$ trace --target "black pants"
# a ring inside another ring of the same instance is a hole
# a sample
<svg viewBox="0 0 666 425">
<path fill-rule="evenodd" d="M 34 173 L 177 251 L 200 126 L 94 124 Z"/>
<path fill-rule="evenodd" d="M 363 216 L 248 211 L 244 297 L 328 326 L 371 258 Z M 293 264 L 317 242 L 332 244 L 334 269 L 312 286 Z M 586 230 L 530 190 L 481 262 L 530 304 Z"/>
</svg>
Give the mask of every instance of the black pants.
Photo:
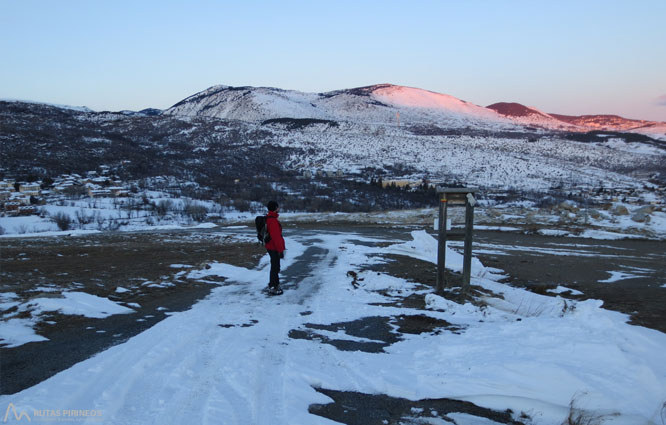
<svg viewBox="0 0 666 425">
<path fill-rule="evenodd" d="M 280 259 L 281 256 L 279 252 L 274 250 L 267 250 L 270 257 L 271 268 L 270 269 L 270 276 L 269 287 L 275 287 L 279 286 Z"/>
</svg>

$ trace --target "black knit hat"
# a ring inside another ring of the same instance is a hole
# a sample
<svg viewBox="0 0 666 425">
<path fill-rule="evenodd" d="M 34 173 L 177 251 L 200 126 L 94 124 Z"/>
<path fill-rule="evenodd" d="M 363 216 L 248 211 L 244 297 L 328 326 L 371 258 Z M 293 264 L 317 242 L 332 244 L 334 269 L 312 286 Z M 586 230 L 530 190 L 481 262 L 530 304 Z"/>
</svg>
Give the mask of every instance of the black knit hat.
<svg viewBox="0 0 666 425">
<path fill-rule="evenodd" d="M 267 205 L 267 209 L 270 211 L 276 211 L 279 206 L 277 202 L 275 201 L 269 201 Z"/>
</svg>

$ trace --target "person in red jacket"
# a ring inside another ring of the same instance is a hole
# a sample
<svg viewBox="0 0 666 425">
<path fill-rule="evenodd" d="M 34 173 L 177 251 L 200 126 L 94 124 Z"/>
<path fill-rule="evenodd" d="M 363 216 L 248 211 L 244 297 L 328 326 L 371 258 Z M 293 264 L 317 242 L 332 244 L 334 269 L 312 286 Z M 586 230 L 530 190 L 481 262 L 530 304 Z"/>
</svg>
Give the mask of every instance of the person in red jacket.
<svg viewBox="0 0 666 425">
<path fill-rule="evenodd" d="M 267 250 L 270 257 L 270 261 L 271 265 L 270 270 L 269 294 L 274 295 L 281 295 L 283 291 L 280 286 L 279 278 L 280 266 L 280 260 L 284 258 L 285 244 L 282 234 L 282 227 L 278 220 L 279 214 L 279 207 L 278 203 L 274 201 L 270 201 L 267 205 L 268 213 L 266 217 L 266 229 L 270 236 L 270 241 L 265 244 Z"/>
</svg>

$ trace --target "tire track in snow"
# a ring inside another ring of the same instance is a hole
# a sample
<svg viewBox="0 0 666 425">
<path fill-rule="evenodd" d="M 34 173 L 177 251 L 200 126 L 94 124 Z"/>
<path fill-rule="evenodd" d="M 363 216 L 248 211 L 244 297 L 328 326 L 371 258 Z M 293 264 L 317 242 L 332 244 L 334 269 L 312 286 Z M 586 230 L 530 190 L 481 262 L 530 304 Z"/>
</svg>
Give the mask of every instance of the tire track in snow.
<svg viewBox="0 0 666 425">
<path fill-rule="evenodd" d="M 329 250 L 311 245 L 318 239 L 306 239 L 301 241 L 307 247 L 301 255 L 282 272 L 281 278 L 284 282 L 285 295 L 269 298 L 276 302 L 268 308 L 268 315 L 261 325 L 264 329 L 265 338 L 258 368 L 253 382 L 255 390 L 255 408 L 253 413 L 254 423 L 270 425 L 291 423 L 285 408 L 289 396 L 286 392 L 286 372 L 291 362 L 290 347 L 288 334 L 290 330 L 299 325 L 301 320 L 299 314 L 303 304 L 317 293 L 322 283 L 320 279 L 315 277 L 323 262 L 329 255 Z"/>
</svg>

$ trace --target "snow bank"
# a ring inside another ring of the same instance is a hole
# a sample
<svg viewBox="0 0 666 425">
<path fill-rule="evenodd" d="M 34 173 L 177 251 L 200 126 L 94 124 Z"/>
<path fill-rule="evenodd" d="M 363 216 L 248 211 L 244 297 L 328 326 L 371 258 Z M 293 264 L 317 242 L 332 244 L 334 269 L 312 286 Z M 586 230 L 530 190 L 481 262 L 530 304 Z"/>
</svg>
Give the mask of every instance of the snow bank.
<svg viewBox="0 0 666 425">
<path fill-rule="evenodd" d="M 396 254 L 405 255 L 425 261 L 437 264 L 438 241 L 424 230 L 410 232 L 414 240 L 399 244 L 392 245 L 386 249 L 386 252 Z M 448 247 L 447 241 L 446 254 L 446 268 L 458 272 L 462 272 L 464 256 L 456 251 Z M 488 272 L 483 265 L 477 258 L 473 257 L 471 264 L 471 276 L 482 277 Z"/>
<path fill-rule="evenodd" d="M 23 304 L 19 307 L 19 311 L 31 311 L 33 315 L 41 314 L 47 312 L 57 312 L 67 315 L 79 315 L 92 318 L 104 318 L 116 314 L 124 314 L 136 312 L 131 309 L 118 304 L 108 299 L 89 294 L 82 292 L 63 292 L 61 297 L 35 298 Z"/>
<path fill-rule="evenodd" d="M 63 292 L 61 296 L 34 298 L 24 303 L 20 303 L 15 301 L 5 302 L 0 306 L 4 310 L 14 306 L 18 307 L 17 311 L 6 315 L 0 322 L 0 344 L 5 344 L 9 347 L 16 347 L 30 342 L 45 341 L 48 339 L 37 334 L 33 329 L 39 320 L 38 315 L 49 312 L 56 312 L 66 315 L 78 315 L 93 318 L 105 318 L 112 315 L 134 313 L 135 311 L 104 298 L 82 292 Z M 27 312 L 31 318 L 15 318 L 16 314 L 24 314 Z M 6 300 L 10 293 L 4 293 L 2 299 Z"/>
<path fill-rule="evenodd" d="M 15 347 L 31 342 L 47 341 L 48 339 L 42 336 L 36 334 L 33 328 L 35 321 L 31 319 L 26 319 L 15 318 L 0 322 L 0 346 L 8 348 Z"/>
<path fill-rule="evenodd" d="M 558 286 L 554 289 L 550 289 L 546 291 L 549 293 L 558 294 L 566 293 L 568 292 L 572 294 L 570 295 L 582 295 L 584 294 L 580 291 L 562 286 Z"/>
</svg>

